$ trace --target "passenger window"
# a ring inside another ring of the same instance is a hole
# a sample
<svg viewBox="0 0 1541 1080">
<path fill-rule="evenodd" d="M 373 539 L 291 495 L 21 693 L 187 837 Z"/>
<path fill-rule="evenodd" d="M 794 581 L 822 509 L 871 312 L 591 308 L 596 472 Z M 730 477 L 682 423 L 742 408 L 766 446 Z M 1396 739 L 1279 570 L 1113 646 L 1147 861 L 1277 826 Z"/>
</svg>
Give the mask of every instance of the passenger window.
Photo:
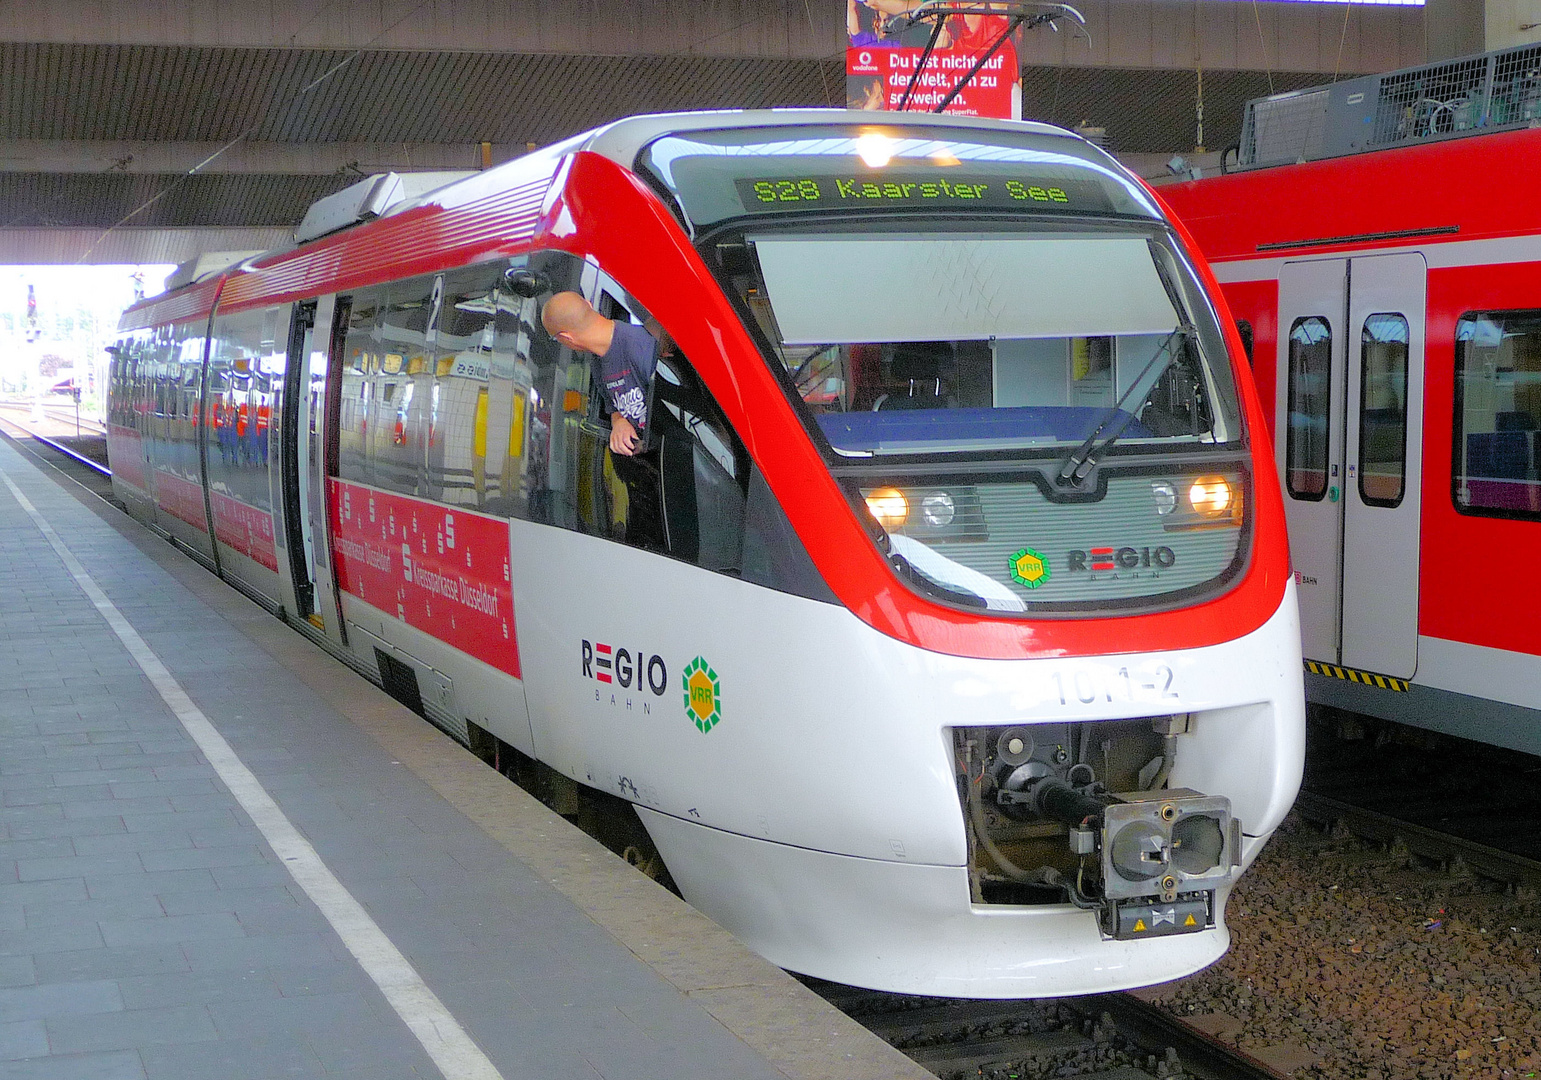
<svg viewBox="0 0 1541 1080">
<path fill-rule="evenodd" d="M 438 278 L 425 277 L 390 285 L 378 322 L 378 345 L 383 354 L 368 419 L 370 460 L 375 484 L 406 495 L 428 495 L 425 458 L 435 374 L 434 359 L 430 333 L 436 313 Z"/>
<path fill-rule="evenodd" d="M 431 496 L 445 503 L 476 508 L 483 506 L 488 499 L 490 461 L 495 491 L 508 453 L 510 385 L 506 377 L 499 381 L 496 408 L 492 399 L 493 362 L 498 306 L 498 289 L 506 262 L 446 274 L 435 338 L 435 357 L 428 426 L 427 467 Z"/>
<path fill-rule="evenodd" d="M 1541 517 L 1541 441 L 1537 438 L 1541 422 L 1541 310 L 1471 312 L 1462 316 L 1456 327 L 1453 469 L 1452 495 L 1457 511 L 1480 515 L 1531 518 Z"/>
<path fill-rule="evenodd" d="M 1390 508 L 1401 504 L 1405 486 L 1408 354 L 1409 325 L 1401 314 L 1380 313 L 1367 317 L 1362 334 L 1358 480 L 1360 497 L 1366 504 Z"/>
<path fill-rule="evenodd" d="M 1298 318 L 1291 327 L 1288 342 L 1288 369 L 1286 443 L 1286 488 L 1294 499 L 1319 502 L 1325 495 L 1328 485 L 1329 418 L 1332 343 L 1330 325 L 1324 317 Z"/>
<path fill-rule="evenodd" d="M 380 369 L 380 353 L 376 331 L 380 295 L 375 289 L 353 295 L 348 313 L 338 400 L 338 473 L 343 479 L 364 483 L 373 483 L 368 451 L 370 405 L 375 389 L 372 376 Z"/>
</svg>

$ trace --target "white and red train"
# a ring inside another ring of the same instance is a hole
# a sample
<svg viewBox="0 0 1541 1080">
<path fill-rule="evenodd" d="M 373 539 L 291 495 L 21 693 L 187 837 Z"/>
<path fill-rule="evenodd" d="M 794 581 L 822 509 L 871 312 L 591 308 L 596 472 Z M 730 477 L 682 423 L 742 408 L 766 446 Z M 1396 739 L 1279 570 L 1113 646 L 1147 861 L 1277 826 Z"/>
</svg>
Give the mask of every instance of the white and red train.
<svg viewBox="0 0 1541 1080">
<path fill-rule="evenodd" d="M 1541 131 L 1530 129 L 1463 136 L 1239 173 L 1158 188 L 1209 260 L 1236 318 L 1243 321 L 1283 483 L 1312 701 L 1533 753 L 1541 753 L 1541 621 L 1534 616 L 1539 583 L 1533 555 L 1541 538 L 1541 210 L 1533 179 L 1541 173 Z"/>
<path fill-rule="evenodd" d="M 325 234 L 149 299 L 125 314 L 112 370 L 111 454 L 115 487 L 133 513 L 463 740 L 509 748 L 633 805 L 686 898 L 772 960 L 797 971 L 872 988 L 985 997 L 1062 995 L 1148 984 L 1193 971 L 1224 953 L 1228 891 L 1291 806 L 1303 763 L 1303 707 L 1299 634 L 1280 497 L 1242 347 L 1203 264 L 1143 187 L 1094 146 L 1051 126 L 922 116 L 868 125 L 842 112 L 790 111 L 636 117 L 390 205 L 391 175 L 318 205 L 305 232 Z M 637 458 L 614 457 L 592 357 L 563 348 L 541 329 L 541 303 L 559 290 L 579 290 L 606 316 L 662 328 L 670 339 L 649 392 L 648 446 Z"/>
</svg>

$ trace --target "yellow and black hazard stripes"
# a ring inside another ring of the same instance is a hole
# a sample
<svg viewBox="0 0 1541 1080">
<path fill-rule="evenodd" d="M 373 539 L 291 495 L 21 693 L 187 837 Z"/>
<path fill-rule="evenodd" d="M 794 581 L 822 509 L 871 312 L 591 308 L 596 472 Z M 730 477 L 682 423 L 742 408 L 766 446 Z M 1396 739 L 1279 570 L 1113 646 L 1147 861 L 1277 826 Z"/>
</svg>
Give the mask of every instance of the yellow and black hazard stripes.
<svg viewBox="0 0 1541 1080">
<path fill-rule="evenodd" d="M 1392 677 L 1305 659 L 1304 664 L 1307 671 L 1313 674 L 1349 681 L 1369 686 L 1401 692 L 1407 692 L 1410 684 L 1405 680 Z"/>
</svg>

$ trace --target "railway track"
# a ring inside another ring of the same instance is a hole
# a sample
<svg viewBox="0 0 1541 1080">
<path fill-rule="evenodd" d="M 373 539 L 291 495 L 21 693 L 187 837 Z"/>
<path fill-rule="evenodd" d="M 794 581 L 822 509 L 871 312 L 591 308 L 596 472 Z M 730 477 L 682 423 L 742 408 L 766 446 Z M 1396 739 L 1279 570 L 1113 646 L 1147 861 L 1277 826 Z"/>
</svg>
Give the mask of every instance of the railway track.
<svg viewBox="0 0 1541 1080">
<path fill-rule="evenodd" d="M 43 403 L 42 410 L 51 427 L 65 429 L 73 435 L 77 422 L 77 415 L 74 404 Z M 33 410 L 33 402 L 0 402 L 0 417 L 23 427 L 30 427 Z M 78 418 L 79 435 L 105 436 L 105 425 L 89 415 L 81 414 Z M 59 430 L 56 435 L 65 433 Z"/>
<path fill-rule="evenodd" d="M 98 497 L 122 510 L 123 506 L 112 491 L 110 470 L 107 465 L 54 439 L 39 435 L 23 426 L 0 417 L 0 438 L 9 442 L 23 453 L 49 468 L 63 474 Z"/>
<path fill-rule="evenodd" d="M 1306 819 L 1324 825 L 1339 823 L 1356 835 L 1376 842 L 1405 844 L 1410 854 L 1447 864 L 1459 859 L 1474 873 L 1507 884 L 1541 886 L 1541 861 L 1519 855 L 1360 807 L 1324 795 L 1303 791 L 1297 797 L 1294 810 Z"/>
<path fill-rule="evenodd" d="M 1084 1078 L 1088 1080 L 1156 1080 L 1179 1076 L 1202 1080 L 1281 1080 L 1285 1075 L 1133 994 L 1119 993 L 1050 1000 L 982 1001 L 909 998 L 809 980 L 812 989 L 939 1077 Z"/>
</svg>

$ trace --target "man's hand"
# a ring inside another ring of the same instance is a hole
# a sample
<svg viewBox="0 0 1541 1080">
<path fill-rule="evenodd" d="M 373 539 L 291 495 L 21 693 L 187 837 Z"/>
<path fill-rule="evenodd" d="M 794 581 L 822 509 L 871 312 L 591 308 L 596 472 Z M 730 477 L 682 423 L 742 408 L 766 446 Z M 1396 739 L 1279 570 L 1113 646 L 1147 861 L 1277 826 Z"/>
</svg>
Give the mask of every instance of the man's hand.
<svg viewBox="0 0 1541 1080">
<path fill-rule="evenodd" d="M 618 412 L 611 415 L 611 430 L 609 446 L 613 453 L 632 457 L 636 452 L 639 440 L 638 432 L 631 422 Z"/>
</svg>

